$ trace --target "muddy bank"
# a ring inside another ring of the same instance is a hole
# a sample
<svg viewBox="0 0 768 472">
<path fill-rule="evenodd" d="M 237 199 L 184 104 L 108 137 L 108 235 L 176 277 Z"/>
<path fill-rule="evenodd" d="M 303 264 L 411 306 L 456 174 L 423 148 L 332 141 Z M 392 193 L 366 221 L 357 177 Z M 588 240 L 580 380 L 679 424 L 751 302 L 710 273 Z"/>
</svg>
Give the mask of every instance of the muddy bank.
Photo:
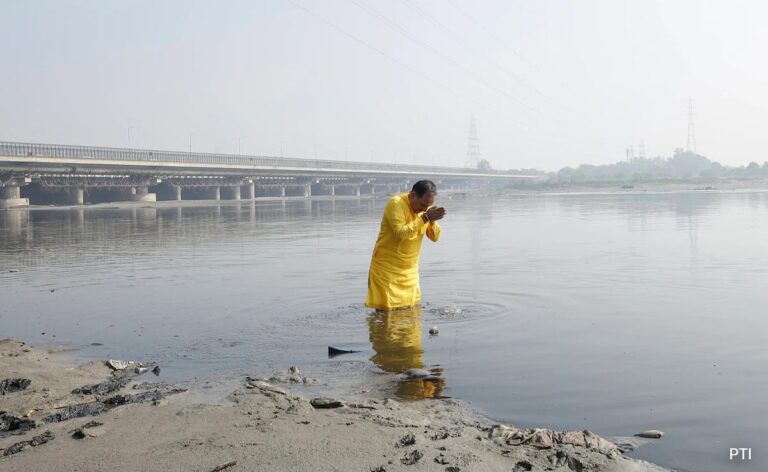
<svg viewBox="0 0 768 472">
<path fill-rule="evenodd" d="M 582 431 L 567 435 L 543 430 L 520 430 L 487 422 L 451 399 L 410 402 L 373 398 L 314 398 L 301 395 L 305 382 L 290 381 L 301 373 L 290 371 L 287 379 L 246 377 L 224 400 L 213 403 L 202 402 L 193 389 L 187 393 L 176 386 L 147 381 L 140 374 L 122 378 L 103 362 L 94 362 L 78 367 L 68 366 L 69 359 L 48 350 L 33 348 L 14 340 L 0 341 L 0 379 L 29 379 L 28 386 L 0 396 L 0 430 L 0 469 L 5 471 L 56 470 L 102 471 L 121 470 L 249 471 L 253 470 L 294 471 L 338 470 L 363 471 L 529 471 L 546 470 L 659 472 L 664 469 L 624 457 L 614 444 Z"/>
</svg>

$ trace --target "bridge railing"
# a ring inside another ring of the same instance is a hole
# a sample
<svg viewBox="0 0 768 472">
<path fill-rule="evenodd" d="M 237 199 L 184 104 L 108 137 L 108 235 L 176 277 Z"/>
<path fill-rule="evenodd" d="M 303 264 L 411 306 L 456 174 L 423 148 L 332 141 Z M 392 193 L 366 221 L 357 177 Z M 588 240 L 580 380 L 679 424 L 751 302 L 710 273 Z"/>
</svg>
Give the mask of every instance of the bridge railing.
<svg viewBox="0 0 768 472">
<path fill-rule="evenodd" d="M 243 166 L 248 167 L 301 168 L 317 168 L 376 171 L 434 173 L 488 174 L 493 172 L 443 166 L 424 166 L 397 164 L 369 163 L 362 162 L 320 159 L 305 159 L 206 153 L 102 147 L 8 142 L 0 142 L 0 156 L 17 157 L 39 157 L 69 159 L 92 159 L 126 161 L 141 161 Z"/>
</svg>

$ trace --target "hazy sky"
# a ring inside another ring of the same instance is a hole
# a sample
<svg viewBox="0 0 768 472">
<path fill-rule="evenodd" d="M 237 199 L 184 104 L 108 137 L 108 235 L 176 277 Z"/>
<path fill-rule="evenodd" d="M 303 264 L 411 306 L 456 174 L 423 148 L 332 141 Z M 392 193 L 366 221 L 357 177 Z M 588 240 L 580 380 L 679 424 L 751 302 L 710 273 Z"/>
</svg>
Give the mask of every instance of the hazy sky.
<svg viewBox="0 0 768 472">
<path fill-rule="evenodd" d="M 768 3 L 760 1 L 454 0 L 85 1 L 0 0 L 0 59 L 0 140 L 116 146 L 128 146 L 129 127 L 133 147 L 188 150 L 191 132 L 193 150 L 238 153 L 264 155 L 324 158 L 465 165 L 470 116 L 475 115 L 482 154 L 497 169 L 532 167 L 552 171 L 568 165 L 609 163 L 624 159 L 626 147 L 644 140 L 647 156 L 667 155 L 686 145 L 688 97 L 694 98 L 697 151 L 730 166 L 768 160 L 768 27 Z"/>
</svg>

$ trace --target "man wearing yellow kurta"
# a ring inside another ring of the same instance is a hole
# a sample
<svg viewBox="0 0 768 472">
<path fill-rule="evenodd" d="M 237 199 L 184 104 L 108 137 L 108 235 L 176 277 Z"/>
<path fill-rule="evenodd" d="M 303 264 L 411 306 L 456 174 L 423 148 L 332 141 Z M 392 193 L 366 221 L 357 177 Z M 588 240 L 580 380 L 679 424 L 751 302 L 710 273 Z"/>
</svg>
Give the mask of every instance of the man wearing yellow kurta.
<svg viewBox="0 0 768 472">
<path fill-rule="evenodd" d="M 418 270 L 421 245 L 424 234 L 434 242 L 438 241 L 441 231 L 437 221 L 444 217 L 446 209 L 433 206 L 437 192 L 435 184 L 428 180 L 422 180 L 415 183 L 410 192 L 393 196 L 386 205 L 380 227 L 380 231 L 374 249 L 369 272 L 368 289 L 365 305 L 378 310 L 390 310 L 418 305 L 421 299 Z"/>
</svg>

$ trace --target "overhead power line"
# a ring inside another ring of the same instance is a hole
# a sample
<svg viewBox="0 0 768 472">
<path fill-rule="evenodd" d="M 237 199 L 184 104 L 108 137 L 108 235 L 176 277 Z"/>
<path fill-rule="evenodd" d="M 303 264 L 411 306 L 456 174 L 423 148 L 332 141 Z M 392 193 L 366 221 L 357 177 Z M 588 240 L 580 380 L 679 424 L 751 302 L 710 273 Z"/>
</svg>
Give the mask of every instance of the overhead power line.
<svg viewBox="0 0 768 472">
<path fill-rule="evenodd" d="M 364 5 L 356 0 L 349 0 L 354 4 L 360 8 L 396 30 L 407 38 L 441 57 L 466 73 L 479 82 L 491 89 L 503 95 L 514 102 L 523 107 L 546 118 L 547 117 L 533 107 L 514 96 L 510 94 L 505 90 L 491 83 L 471 70 L 467 67 L 456 61 L 428 43 L 422 40 L 399 24 L 368 5 Z"/>
<path fill-rule="evenodd" d="M 514 55 L 531 69 L 535 71 L 541 72 L 541 69 L 522 56 L 518 51 L 511 47 L 472 15 L 464 9 L 458 6 L 454 0 L 446 0 L 453 8 L 466 17 L 480 29 L 482 30 L 498 44 L 502 47 L 510 52 Z M 539 95 L 554 104 L 559 108 L 569 113 L 573 113 L 585 119 L 592 119 L 593 117 L 588 116 L 579 110 L 574 110 L 559 103 L 526 80 L 520 80 L 527 86 Z M 550 77 L 558 83 L 558 87 L 564 90 L 568 90 L 571 95 L 576 94 L 567 82 L 561 80 L 555 75 Z"/>
<path fill-rule="evenodd" d="M 510 78 L 523 84 L 538 94 L 547 99 L 551 100 L 548 96 L 529 83 L 521 77 L 511 71 L 506 67 L 500 64 L 487 54 L 470 43 L 460 35 L 456 33 L 444 24 L 431 15 L 411 0 L 401 0 L 402 3 L 412 10 L 426 19 L 453 39 L 463 45 L 472 52 L 488 62 L 492 64 Z"/>
<path fill-rule="evenodd" d="M 461 97 L 460 93 L 449 86 L 438 81 L 421 72 L 393 56 L 327 20 L 312 10 L 300 4 L 293 0 L 287 0 L 296 7 L 302 10 L 317 20 L 323 23 L 356 42 L 376 52 L 384 57 L 423 79 L 431 83 L 447 90 L 455 97 Z M 513 118 L 504 112 L 477 101 L 473 101 L 462 96 L 465 101 L 470 102 L 504 116 L 510 121 L 521 126 L 526 126 L 526 123 Z"/>
</svg>

